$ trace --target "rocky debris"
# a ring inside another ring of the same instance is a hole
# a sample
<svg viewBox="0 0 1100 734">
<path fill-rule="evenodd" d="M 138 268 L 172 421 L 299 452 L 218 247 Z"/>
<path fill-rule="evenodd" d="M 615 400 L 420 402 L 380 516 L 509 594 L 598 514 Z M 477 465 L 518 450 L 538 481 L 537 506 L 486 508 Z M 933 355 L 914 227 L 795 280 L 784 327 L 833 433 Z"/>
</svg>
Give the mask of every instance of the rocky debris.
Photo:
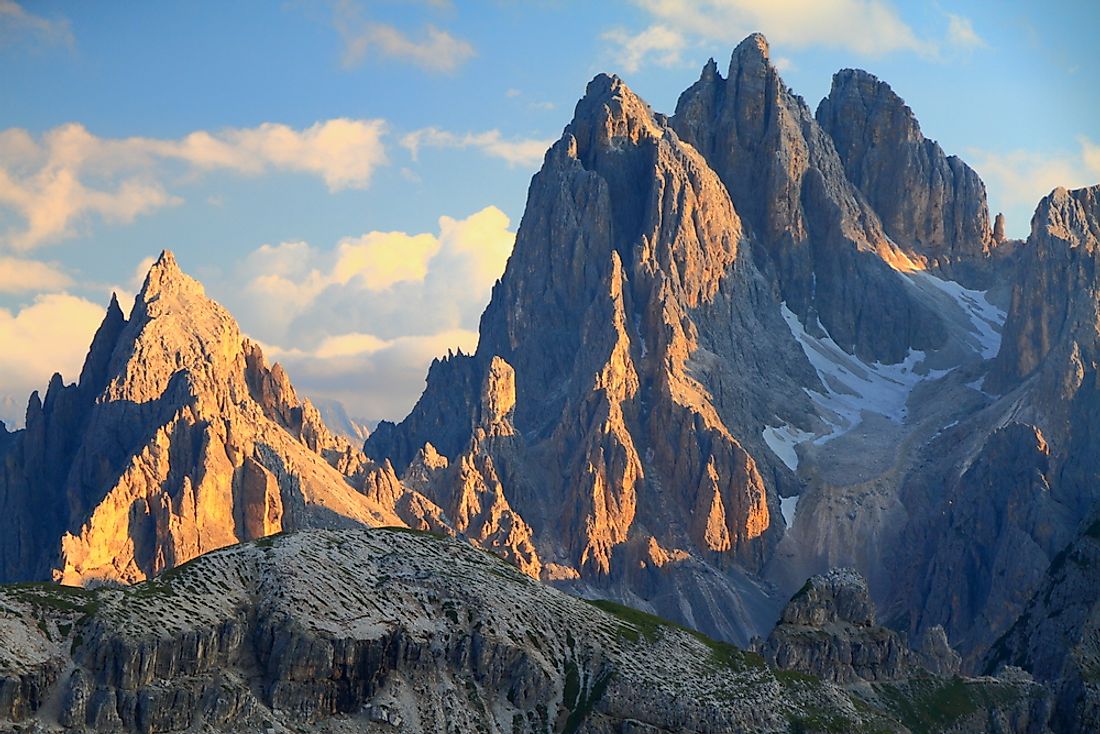
<svg viewBox="0 0 1100 734">
<path fill-rule="evenodd" d="M 213 552 L 164 575 L 129 588 L 69 589 L 47 585 L 0 588 L 0 621 L 23 639 L 40 641 L 60 675 L 10 695 L 7 681 L 26 673 L 29 660 L 0 658 L 0 676 L 8 705 L 0 714 L 0 721 L 55 730 L 144 732 L 303 730 L 333 732 L 385 724 L 408 732 L 465 731 L 789 731 L 825 719 L 847 730 L 903 731 L 898 723 L 831 684 L 814 679 L 789 680 L 770 671 L 759 657 L 622 606 L 580 601 L 529 579 L 504 562 L 463 543 L 411 531 L 347 529 L 286 534 Z M 48 697 L 58 702 L 55 710 L 42 704 Z"/>
<path fill-rule="evenodd" d="M 917 669 L 914 654 L 900 635 L 876 623 L 874 606 L 864 579 L 852 569 L 832 569 L 828 573 L 811 577 L 784 609 L 777 625 L 761 649 L 768 662 L 780 668 L 800 671 L 842 684 L 864 681 L 885 681 L 901 679 L 913 675 Z"/>
<path fill-rule="evenodd" d="M 28 403 L 27 428 L 8 439 L 0 482 L 0 580 L 56 579 L 72 584 L 104 579 L 137 582 L 210 550 L 291 528 L 358 523 L 374 525 L 425 524 L 440 513 L 426 499 L 407 492 L 389 467 L 374 464 L 342 438 L 329 433 L 314 406 L 299 399 L 279 364 L 268 367 L 258 346 L 243 337 L 229 313 L 206 297 L 201 284 L 184 274 L 167 250 L 150 270 L 128 320 L 113 297 L 89 351 L 79 383 L 68 386 L 55 374 L 43 402 L 35 393 Z"/>
<path fill-rule="evenodd" d="M 671 124 L 682 139 L 698 149 L 728 189 L 733 205 L 767 252 L 785 303 L 805 325 L 817 320 L 842 348 L 874 362 L 895 363 L 904 360 L 909 349 L 932 349 L 942 344 L 946 336 L 939 317 L 914 299 L 897 278 L 893 268 L 910 269 L 916 265 L 891 242 L 867 200 L 849 180 L 829 134 L 816 121 L 804 101 L 789 90 L 770 61 L 768 43 L 757 33 L 742 41 L 732 55 L 726 79 L 711 60 L 698 81 L 681 95 Z"/>
<path fill-rule="evenodd" d="M 1100 719 L 1100 517 L 1095 516 L 1084 524 L 1084 531 L 1056 556 L 1036 592 L 1014 625 L 991 649 L 985 661 L 986 672 L 993 673 L 1007 665 L 1023 668 L 1055 689 L 1052 726 L 1057 732 L 1093 732 Z"/>
<path fill-rule="evenodd" d="M 955 156 L 947 156 L 935 141 L 925 138 L 912 111 L 889 85 L 863 70 L 845 69 L 834 74 L 830 93 L 819 105 L 815 119 L 831 137 L 849 180 L 861 191 L 880 218 L 886 234 L 915 260 L 931 266 L 948 266 L 954 261 L 986 258 L 991 246 L 1004 239 L 1002 218 L 1000 240 L 992 239 L 984 185 L 976 172 Z"/>
</svg>

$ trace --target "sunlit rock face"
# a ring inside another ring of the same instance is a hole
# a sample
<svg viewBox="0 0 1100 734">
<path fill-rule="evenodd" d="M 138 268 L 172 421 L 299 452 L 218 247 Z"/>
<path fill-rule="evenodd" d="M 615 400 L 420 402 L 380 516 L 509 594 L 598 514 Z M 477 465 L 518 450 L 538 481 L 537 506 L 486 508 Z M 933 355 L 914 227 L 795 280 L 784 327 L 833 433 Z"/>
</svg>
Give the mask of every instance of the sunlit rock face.
<svg viewBox="0 0 1100 734">
<path fill-rule="evenodd" d="M 201 285 L 181 271 L 171 253 L 165 252 L 151 268 L 128 320 L 113 299 L 93 341 L 78 384 L 66 386 L 56 375 L 43 401 L 33 394 L 28 407 L 26 430 L 10 437 L 0 484 L 0 504 L 6 511 L 0 536 L 0 578 L 8 581 L 51 577 L 71 585 L 101 579 L 136 582 L 215 548 L 293 528 L 348 524 L 429 525 L 440 512 L 430 502 L 403 489 L 389 465 L 377 465 L 325 428 L 312 404 L 299 400 L 281 366 L 268 367 L 258 346 L 243 337 L 229 313 L 205 296 Z"/>
<path fill-rule="evenodd" d="M 947 156 L 935 141 L 925 138 L 911 110 L 889 85 L 863 70 L 846 69 L 834 74 L 829 95 L 820 102 L 815 118 L 832 139 L 849 180 L 860 190 L 882 221 L 884 232 L 912 258 L 925 266 L 945 266 L 987 257 L 990 248 L 1004 239 L 1002 216 L 1000 239 L 995 241 L 991 231 L 984 184 L 975 171 L 955 156 Z"/>
</svg>

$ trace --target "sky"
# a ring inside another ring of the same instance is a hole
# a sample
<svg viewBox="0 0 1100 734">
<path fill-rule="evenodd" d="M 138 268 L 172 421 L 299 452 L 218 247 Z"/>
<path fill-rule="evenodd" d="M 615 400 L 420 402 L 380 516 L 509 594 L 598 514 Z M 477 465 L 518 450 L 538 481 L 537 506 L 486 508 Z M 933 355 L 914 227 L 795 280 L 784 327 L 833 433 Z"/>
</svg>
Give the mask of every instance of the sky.
<svg viewBox="0 0 1100 734">
<path fill-rule="evenodd" d="M 617 73 L 657 110 L 669 113 L 710 56 L 724 69 L 736 44 L 750 32 L 763 31 L 784 80 L 815 109 L 838 68 L 863 67 L 888 82 L 916 113 L 924 134 L 972 165 L 987 183 L 991 212 L 1005 212 L 1009 236 L 1025 237 L 1036 202 L 1056 186 L 1078 187 L 1100 182 L 1099 2 L 978 2 L 867 0 L 630 0 L 597 3 L 561 0 L 335 0 L 140 2 L 0 0 L 0 419 L 19 427 L 30 391 L 44 388 L 54 371 L 73 382 L 113 290 L 127 309 L 152 259 L 166 247 L 263 347 L 269 360 L 283 363 L 300 393 L 321 401 L 338 401 L 363 422 L 402 418 L 417 399 L 430 359 L 453 349 L 474 349 L 478 318 L 511 250 L 531 179 L 548 145 L 560 135 L 588 81 L 602 71 Z"/>
</svg>

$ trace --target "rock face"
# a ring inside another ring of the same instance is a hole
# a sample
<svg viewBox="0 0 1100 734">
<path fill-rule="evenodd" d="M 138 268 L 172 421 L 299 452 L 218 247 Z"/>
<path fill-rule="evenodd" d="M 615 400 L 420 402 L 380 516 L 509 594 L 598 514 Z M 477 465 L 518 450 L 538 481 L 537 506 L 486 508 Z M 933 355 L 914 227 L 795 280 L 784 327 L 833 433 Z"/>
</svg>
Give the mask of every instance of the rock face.
<svg viewBox="0 0 1100 734">
<path fill-rule="evenodd" d="M 1055 558 L 1038 589 L 1016 623 L 992 648 L 985 662 L 987 671 L 993 672 L 1005 665 L 1022 667 L 1033 673 L 1037 679 L 1052 684 L 1056 690 L 1052 727 L 1059 732 L 1091 732 L 1100 718 L 1100 518 L 1086 523 L 1083 532 Z"/>
<path fill-rule="evenodd" d="M 1029 239 L 1021 248 L 1001 347 L 984 382 L 995 398 L 971 418 L 967 435 L 939 457 L 929 456 L 930 471 L 909 481 L 907 502 L 924 510 L 912 519 L 902 544 L 917 551 L 904 558 L 890 605 L 899 622 L 916 635 L 936 624 L 943 625 L 963 655 L 965 665 L 975 670 L 993 643 L 1012 625 L 1040 585 L 1052 560 L 1075 536 L 1081 519 L 1093 512 L 1100 498 L 1100 326 L 1100 186 L 1072 191 L 1057 189 L 1038 205 Z"/>
<path fill-rule="evenodd" d="M 0 624 L 23 648 L 41 651 L 13 660 L 0 656 L 0 722 L 67 730 L 139 732 L 305 730 L 322 732 L 451 731 L 531 732 L 790 731 L 837 729 L 848 731 L 905 731 L 894 707 L 919 708 L 903 697 L 864 696 L 810 676 L 793 677 L 771 671 L 759 657 L 634 610 L 605 602 L 588 603 L 553 590 L 467 544 L 413 531 L 341 529 L 287 534 L 210 553 L 180 569 L 131 588 L 68 589 L 44 584 L 0 589 Z M 937 715 L 942 724 L 959 724 L 969 731 L 1026 731 L 1017 718 L 999 727 L 998 714 L 1013 711 L 1042 690 L 1030 685 L 988 680 L 958 683 L 998 700 L 998 704 Z"/>
<path fill-rule="evenodd" d="M 975 172 L 956 156 L 947 156 L 936 142 L 925 138 L 911 110 L 889 86 L 864 70 L 845 69 L 834 74 L 829 95 L 821 101 L 816 114 L 817 123 L 832 137 L 848 178 L 862 193 L 880 218 L 886 234 L 912 258 L 932 266 L 948 266 L 952 263 L 987 257 L 990 247 L 1004 239 L 1002 216 L 1000 241 L 992 237 L 984 184 Z"/>
<path fill-rule="evenodd" d="M 241 335 L 230 314 L 205 296 L 201 285 L 181 272 L 172 254 L 166 251 L 151 269 L 128 320 L 113 299 L 91 346 L 78 384 L 66 386 L 55 374 L 43 401 L 34 393 L 28 403 L 26 429 L 9 438 L 0 479 L 0 580 L 55 578 L 71 585 L 96 580 L 139 581 L 210 550 L 292 528 L 361 523 L 375 525 L 405 524 L 398 501 L 406 493 L 388 466 L 373 464 L 347 442 L 329 433 L 311 404 L 299 400 L 281 366 L 267 367 L 259 348 Z M 417 525 L 433 511 L 421 496 L 421 511 L 407 519 Z"/>
<path fill-rule="evenodd" d="M 915 656 L 899 634 L 876 624 L 876 611 L 865 580 L 852 569 L 834 569 L 826 574 L 811 577 L 785 607 L 778 623 L 763 647 L 764 658 L 777 667 L 796 670 L 844 684 L 858 681 L 884 681 L 901 679 L 912 675 L 916 668 Z"/>
<path fill-rule="evenodd" d="M 502 486 L 496 505 L 507 505 L 529 528 L 547 578 L 577 580 L 633 593 L 622 585 L 651 537 L 662 548 L 684 552 L 717 570 L 734 565 L 758 569 L 781 531 L 775 486 L 790 476 L 760 463 L 740 437 L 759 447 L 762 422 L 777 413 L 813 412 L 800 384 L 820 385 L 781 318 L 771 290 L 756 266 L 725 186 L 703 158 L 618 78 L 600 75 L 591 82 L 575 116 L 533 180 L 513 254 L 482 318 L 478 352 L 433 363 L 424 395 L 401 425 L 381 425 L 366 443 L 365 452 L 405 470 L 426 443 L 448 458 L 450 469 L 426 493 L 451 512 L 446 497 L 480 492 L 455 486 Z M 701 575 L 678 564 L 666 564 L 663 575 L 683 574 L 688 602 L 653 590 L 666 606 L 652 609 L 688 621 L 723 637 L 747 641 L 752 629 L 723 622 L 722 606 L 767 605 L 757 588 L 720 572 Z M 784 366 L 752 385 L 740 376 L 768 360 Z"/>
<path fill-rule="evenodd" d="M 722 179 L 737 210 L 764 247 L 779 280 L 783 300 L 803 323 L 813 323 L 815 316 L 841 348 L 872 360 L 899 362 L 910 349 L 937 348 L 945 339 L 944 328 L 937 315 L 912 298 L 892 269 L 917 267 L 887 237 L 878 217 L 845 172 L 845 167 L 827 130 L 816 121 L 805 103 L 788 89 L 770 62 L 767 41 L 757 33 L 744 40 L 733 53 L 727 77 L 723 79 L 712 60 L 704 69 L 700 80 L 681 95 L 672 124 L 680 136 L 699 150 Z"/>
</svg>

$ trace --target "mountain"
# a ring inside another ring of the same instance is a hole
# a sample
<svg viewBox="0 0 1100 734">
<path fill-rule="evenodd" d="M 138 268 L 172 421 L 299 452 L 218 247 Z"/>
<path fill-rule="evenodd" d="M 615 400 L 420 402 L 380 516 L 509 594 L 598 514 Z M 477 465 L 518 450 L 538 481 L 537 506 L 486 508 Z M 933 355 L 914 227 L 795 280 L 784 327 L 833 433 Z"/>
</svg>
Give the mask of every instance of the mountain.
<svg viewBox="0 0 1100 734">
<path fill-rule="evenodd" d="M 970 415 L 926 453 L 927 469 L 907 480 L 906 501 L 927 511 L 913 516 L 902 543 L 912 551 L 899 566 L 891 608 L 899 611 L 898 622 L 915 634 L 936 624 L 944 626 L 970 666 L 977 667 L 991 645 L 1012 626 L 1043 580 L 1051 561 L 1074 539 L 1082 519 L 1089 516 L 1100 501 L 1100 293 L 1100 186 L 1072 191 L 1057 189 L 1041 201 L 1032 220 L 1032 233 L 1020 251 L 1001 347 L 981 385 L 988 403 Z"/>
<path fill-rule="evenodd" d="M 288 529 L 362 524 L 431 526 L 440 512 L 420 495 L 404 491 L 388 465 L 373 464 L 345 440 L 330 433 L 311 404 L 299 400 L 281 366 L 268 367 L 258 346 L 242 336 L 232 317 L 179 268 L 172 254 L 166 251 L 151 268 L 127 320 L 114 298 L 93 340 L 78 383 L 65 386 L 59 374 L 53 377 L 43 401 L 36 392 L 28 402 L 25 430 L 0 436 L 3 463 L 0 475 L 0 580 L 54 579 L 71 584 L 99 580 L 140 581 L 210 550 Z"/>
<path fill-rule="evenodd" d="M 888 85 L 863 70 L 846 69 L 834 74 L 829 95 L 820 102 L 815 118 L 832 139 L 849 180 L 860 190 L 882 221 L 884 232 L 909 256 L 927 266 L 943 266 L 982 259 L 996 243 L 989 220 L 984 184 L 975 171 L 955 156 L 947 156 L 935 141 L 925 138 L 912 111 Z"/>
<path fill-rule="evenodd" d="M 990 228 L 983 183 L 974 171 L 924 135 L 913 113 L 887 85 L 862 70 L 839 71 L 816 113 L 780 79 L 763 36 L 752 35 L 736 47 L 724 77 L 712 59 L 669 117 L 653 110 L 617 76 L 596 75 L 532 181 L 513 252 L 481 318 L 477 351 L 433 361 L 420 399 L 403 421 L 379 423 L 360 449 L 328 430 L 312 406 L 167 253 L 154 265 L 128 319 L 112 302 L 76 385 L 54 378 L 44 400 L 32 395 L 23 431 L 0 430 L 0 580 L 143 581 L 210 550 L 288 530 L 400 525 L 447 534 L 501 557 L 527 576 L 581 597 L 612 600 L 744 647 L 752 639 L 773 664 L 867 694 L 869 706 L 917 731 L 950 727 L 1043 731 L 1053 706 L 1054 726 L 1092 725 L 1093 709 L 1062 700 L 1090 685 L 1089 667 L 1065 662 L 1088 635 L 1039 621 L 1029 609 L 1068 619 L 1090 605 L 1081 578 L 1050 598 L 1036 596 L 1063 583 L 1061 573 L 1100 502 L 1100 187 L 1054 191 L 1039 203 L 1027 241 L 1006 241 L 1002 217 Z M 992 687 L 956 676 L 992 669 L 1018 660 Z M 1035 650 L 1053 644 L 1050 665 Z"/>
<path fill-rule="evenodd" d="M 847 731 L 904 732 L 895 698 L 868 696 L 807 675 L 769 669 L 760 657 L 633 610 L 608 603 L 588 603 L 553 590 L 470 545 L 423 533 L 344 529 L 307 531 L 268 538 L 211 553 L 157 578 L 128 588 L 85 589 L 39 585 L 0 588 L 0 629 L 8 643 L 0 655 L 0 721 L 35 730 L 158 732 L 170 731 L 487 732 Z M 955 709 L 942 718 L 948 723 L 1004 719 L 1010 723 L 997 731 L 1026 732 L 1026 710 L 1035 685 L 988 677 L 980 680 L 925 679 L 920 683 L 935 696 L 962 687 Z M 911 717 L 923 699 L 916 698 L 900 715 Z"/>
<path fill-rule="evenodd" d="M 712 60 L 679 100 L 673 118 L 655 112 L 618 77 L 599 75 L 592 82 L 531 185 L 512 256 L 481 320 L 477 352 L 433 362 L 422 398 L 401 423 L 381 422 L 364 447 L 455 518 L 471 476 L 501 511 L 521 520 L 526 569 L 577 594 L 609 596 L 742 644 L 771 628 L 786 598 L 809 576 L 837 565 L 857 565 L 868 577 L 879 600 L 887 597 L 889 549 L 909 520 L 899 489 L 922 447 L 940 428 L 978 407 L 968 383 L 985 372 L 1000 340 L 1006 291 L 976 291 L 944 279 L 915 238 L 896 242 L 848 169 L 827 128 L 781 80 L 763 37 L 754 34 L 735 49 L 725 78 Z M 992 247 L 981 181 L 950 191 L 962 210 L 979 212 L 976 225 L 952 232 L 951 250 L 985 263 Z M 911 181 L 912 220 L 926 222 L 945 195 L 941 181 L 931 175 Z M 875 107 L 836 111 L 829 124 L 872 130 L 881 126 Z M 905 161 L 912 141 L 900 132 L 882 139 L 884 161 Z M 486 395 L 502 383 L 509 411 L 486 422 Z M 940 148 L 926 140 L 918 146 L 939 167 Z M 911 396 L 933 395 L 923 411 L 909 410 Z M 953 387 L 938 395 L 931 385 L 949 373 Z M 449 464 L 447 471 L 426 469 L 422 457 Z M 481 469 L 460 476 L 455 464 Z"/>
</svg>

